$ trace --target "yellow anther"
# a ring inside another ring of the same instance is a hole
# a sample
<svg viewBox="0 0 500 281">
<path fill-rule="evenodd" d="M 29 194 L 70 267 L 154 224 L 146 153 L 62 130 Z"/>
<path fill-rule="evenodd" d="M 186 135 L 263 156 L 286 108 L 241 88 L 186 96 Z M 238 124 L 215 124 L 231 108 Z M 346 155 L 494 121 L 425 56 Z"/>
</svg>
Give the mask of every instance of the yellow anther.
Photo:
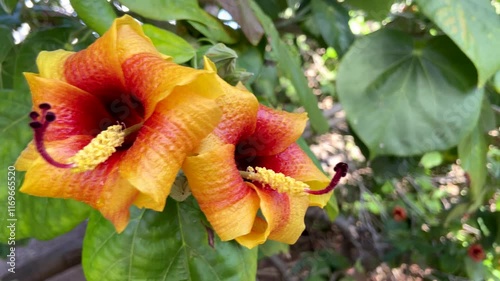
<svg viewBox="0 0 500 281">
<path fill-rule="evenodd" d="M 70 160 L 74 165 L 71 171 L 78 172 L 82 172 L 95 169 L 95 167 L 104 162 L 117 150 L 115 149 L 123 144 L 125 137 L 125 133 L 121 125 L 114 125 L 109 127 L 96 136 L 89 144 L 75 154 Z"/>
<path fill-rule="evenodd" d="M 288 193 L 296 195 L 307 195 L 306 191 L 309 190 L 309 186 L 301 181 L 296 180 L 281 173 L 277 173 L 269 169 L 258 167 L 254 168 L 249 166 L 245 172 L 239 172 L 244 178 L 252 181 L 256 181 L 277 191 L 280 193 Z"/>
</svg>

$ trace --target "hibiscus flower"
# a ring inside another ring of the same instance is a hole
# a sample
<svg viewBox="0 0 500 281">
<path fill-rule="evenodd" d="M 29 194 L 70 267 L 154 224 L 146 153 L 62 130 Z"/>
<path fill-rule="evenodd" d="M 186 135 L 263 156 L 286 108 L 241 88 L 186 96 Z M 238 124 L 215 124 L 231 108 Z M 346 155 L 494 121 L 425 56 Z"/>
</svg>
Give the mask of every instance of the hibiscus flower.
<svg viewBox="0 0 500 281">
<path fill-rule="evenodd" d="M 255 247 L 269 239 L 291 244 L 295 243 L 304 229 L 304 216 L 308 206 L 324 206 L 328 201 L 336 184 L 347 171 L 347 164 L 341 163 L 336 166 L 337 173 L 331 181 L 319 170 L 295 142 L 303 132 L 307 119 L 306 114 L 298 114 L 275 110 L 258 104 L 254 96 L 241 86 L 233 87 L 226 83 L 222 79 L 218 79 L 226 94 L 216 100 L 223 112 L 221 121 L 212 134 L 203 140 L 196 154 L 187 158 L 183 165 L 183 170 L 188 180 L 192 193 L 217 234 L 224 241 L 235 239 L 241 244 L 249 248 Z M 208 70 L 215 70 L 215 66 L 210 61 L 205 61 L 205 65 Z"/>
<path fill-rule="evenodd" d="M 215 72 L 179 66 L 158 52 L 143 32 L 141 26 L 131 17 L 125 16 L 116 20 L 107 32 L 86 49 L 75 53 L 61 50 L 40 53 L 37 59 L 39 74 L 25 73 L 32 95 L 33 107 L 31 127 L 34 131 L 34 139 L 17 159 L 16 168 L 27 172 L 21 191 L 31 195 L 47 197 L 70 198 L 87 203 L 98 210 L 113 223 L 118 233 L 126 227 L 129 217 L 129 208 L 131 204 L 159 211 L 163 210 L 169 192 L 183 161 L 215 127 L 220 120 L 221 112 L 214 100 L 223 93 L 215 79 Z"/>
</svg>

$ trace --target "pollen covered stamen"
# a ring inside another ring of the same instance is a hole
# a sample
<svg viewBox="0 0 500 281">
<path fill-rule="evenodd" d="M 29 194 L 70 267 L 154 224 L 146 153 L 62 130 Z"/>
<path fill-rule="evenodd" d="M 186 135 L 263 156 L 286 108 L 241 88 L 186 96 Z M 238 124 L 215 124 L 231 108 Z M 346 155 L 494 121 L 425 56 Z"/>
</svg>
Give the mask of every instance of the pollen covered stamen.
<svg viewBox="0 0 500 281">
<path fill-rule="evenodd" d="M 100 164 L 106 161 L 112 154 L 116 152 L 116 148 L 121 146 L 123 144 L 126 135 L 123 129 L 122 125 L 114 125 L 109 127 L 98 135 L 86 146 L 69 159 L 74 165 L 72 171 L 77 172 L 82 172 L 95 169 Z"/>
<path fill-rule="evenodd" d="M 297 195 L 307 195 L 306 191 L 309 190 L 309 186 L 301 181 L 296 180 L 281 173 L 277 173 L 269 169 L 258 167 L 254 168 L 249 166 L 246 171 L 240 171 L 241 176 L 246 179 L 253 181 L 258 182 L 264 185 L 281 193 L 287 193 Z"/>
</svg>

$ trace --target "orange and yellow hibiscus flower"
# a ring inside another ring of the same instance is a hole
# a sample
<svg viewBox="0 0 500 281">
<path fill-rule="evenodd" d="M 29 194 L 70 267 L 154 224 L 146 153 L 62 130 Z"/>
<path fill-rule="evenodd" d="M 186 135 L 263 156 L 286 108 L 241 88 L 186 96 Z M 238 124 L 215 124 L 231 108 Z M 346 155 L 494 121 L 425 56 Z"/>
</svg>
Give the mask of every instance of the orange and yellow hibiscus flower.
<svg viewBox="0 0 500 281">
<path fill-rule="evenodd" d="M 211 134 L 203 140 L 196 154 L 187 158 L 183 165 L 183 170 L 188 180 L 192 193 L 217 234 L 224 241 L 235 239 L 244 246 L 251 248 L 269 239 L 291 244 L 295 243 L 304 229 L 304 216 L 308 206 L 324 206 L 329 199 L 335 186 L 347 171 L 347 165 L 343 163 L 338 164 L 335 169 L 337 173 L 331 181 L 318 169 L 295 142 L 303 132 L 307 119 L 306 114 L 298 114 L 275 110 L 260 105 L 252 94 L 241 87 L 233 87 L 218 79 L 226 94 L 216 100 L 223 112 L 221 122 Z M 206 60 L 205 67 L 213 71 L 215 66 Z"/>
<path fill-rule="evenodd" d="M 131 17 L 125 16 L 115 21 L 109 31 L 86 49 L 75 53 L 61 50 L 41 53 L 36 60 L 40 74 L 25 73 L 31 90 L 34 110 L 31 114 L 34 139 L 23 152 L 16 162 L 17 169 L 26 171 L 25 179 L 20 191 L 36 196 L 70 198 L 85 202 L 97 209 L 114 224 L 119 233 L 126 227 L 129 217 L 129 208 L 131 204 L 156 210 L 162 210 L 173 183 L 185 157 L 199 145 L 200 141 L 214 129 L 220 120 L 221 112 L 214 100 L 221 94 L 213 71 L 197 70 L 177 65 L 156 51 L 150 40 L 144 34 L 139 24 Z"/>
</svg>

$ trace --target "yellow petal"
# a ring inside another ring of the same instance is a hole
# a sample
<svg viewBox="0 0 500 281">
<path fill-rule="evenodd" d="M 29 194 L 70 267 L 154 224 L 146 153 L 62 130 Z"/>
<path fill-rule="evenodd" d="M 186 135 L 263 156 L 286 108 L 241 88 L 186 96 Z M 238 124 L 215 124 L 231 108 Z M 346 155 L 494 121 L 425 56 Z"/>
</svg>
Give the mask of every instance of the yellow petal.
<svg viewBox="0 0 500 281">
<path fill-rule="evenodd" d="M 69 56 L 75 53 L 73 52 L 62 50 L 57 50 L 55 51 L 44 51 L 40 52 L 37 58 L 36 63 L 38 67 L 40 77 L 54 79 L 58 80 L 65 81 L 64 72 L 64 66 L 65 62 Z"/>
</svg>

